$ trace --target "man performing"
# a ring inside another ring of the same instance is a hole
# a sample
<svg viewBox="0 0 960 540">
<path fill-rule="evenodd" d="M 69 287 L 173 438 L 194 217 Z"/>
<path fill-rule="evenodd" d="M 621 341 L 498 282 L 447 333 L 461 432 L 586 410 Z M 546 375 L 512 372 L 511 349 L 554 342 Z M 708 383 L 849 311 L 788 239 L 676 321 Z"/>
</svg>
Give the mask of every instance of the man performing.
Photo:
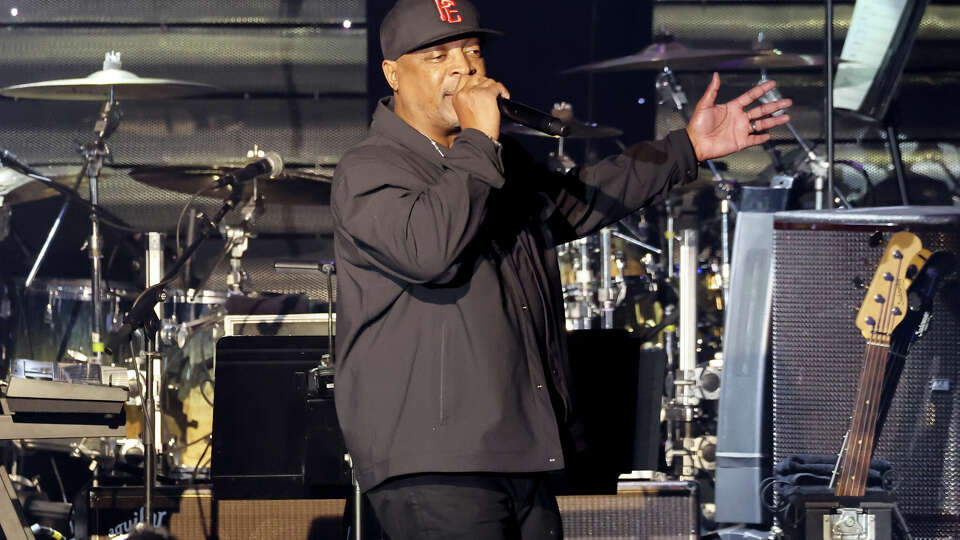
<svg viewBox="0 0 960 540">
<path fill-rule="evenodd" d="M 699 161 L 719 157 L 769 140 L 764 131 L 788 121 L 788 115 L 768 116 L 792 104 L 788 99 L 743 110 L 775 85 L 766 82 L 729 103 L 715 105 L 720 82 L 716 73 L 687 127 L 659 141 L 632 145 L 621 154 L 564 175 L 550 173 L 509 140 L 499 141 L 500 119 L 497 96 L 510 97 L 504 85 L 487 77 L 482 53 L 483 37 L 494 32 L 480 27 L 475 9 L 468 1 L 400 0 L 386 17 L 381 28 L 382 71 L 394 94 L 379 103 L 367 139 L 343 155 L 332 186 L 338 289 L 336 408 L 361 489 L 367 492 L 381 524 L 393 540 L 420 538 L 561 538 L 563 533 L 556 500 L 546 485 L 546 472 L 564 468 L 560 437 L 570 417 L 569 380 L 561 284 L 555 246 L 592 233 L 663 197 L 674 186 L 696 179 Z"/>
</svg>

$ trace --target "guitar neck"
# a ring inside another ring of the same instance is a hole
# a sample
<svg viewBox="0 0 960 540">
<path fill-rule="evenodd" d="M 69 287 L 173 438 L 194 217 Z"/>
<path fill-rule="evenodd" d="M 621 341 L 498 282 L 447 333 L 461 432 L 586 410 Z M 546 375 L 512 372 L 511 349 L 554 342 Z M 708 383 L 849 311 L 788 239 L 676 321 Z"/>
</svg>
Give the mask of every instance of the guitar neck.
<svg viewBox="0 0 960 540">
<path fill-rule="evenodd" d="M 884 390 L 883 386 L 890 348 L 889 340 L 882 341 L 869 341 L 865 347 L 858 392 L 847 441 L 839 460 L 840 468 L 834 491 L 837 496 L 861 497 L 865 494 L 870 464 L 876 442 L 877 423 Z"/>
</svg>

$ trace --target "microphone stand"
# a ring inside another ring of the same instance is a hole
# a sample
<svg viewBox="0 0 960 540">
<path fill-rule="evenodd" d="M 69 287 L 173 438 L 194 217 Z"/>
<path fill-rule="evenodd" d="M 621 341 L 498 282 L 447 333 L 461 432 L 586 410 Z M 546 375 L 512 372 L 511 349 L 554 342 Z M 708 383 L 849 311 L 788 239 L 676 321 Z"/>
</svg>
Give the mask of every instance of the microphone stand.
<svg viewBox="0 0 960 540">
<path fill-rule="evenodd" d="M 834 126 L 833 43 L 833 27 L 834 17 L 833 0 L 825 0 L 825 32 L 824 42 L 825 46 L 824 61 L 824 86 L 826 94 L 825 106 L 826 126 L 825 140 L 826 146 L 826 196 L 822 197 L 823 207 L 827 209 L 833 209 L 834 177 L 833 167 L 834 163 L 834 143 L 835 139 Z"/>
<path fill-rule="evenodd" d="M 202 243 L 211 236 L 227 213 L 238 205 L 242 194 L 241 186 L 232 183 L 228 185 L 230 193 L 213 219 L 209 220 L 201 213 L 197 216 L 201 223 L 201 229 L 196 239 L 190 244 L 158 283 L 148 288 L 137 298 L 126 317 L 116 337 L 106 350 L 111 354 L 115 354 L 119 347 L 128 342 L 132 333 L 138 329 L 143 329 L 147 343 L 146 396 L 145 402 L 152 413 L 153 395 L 153 357 L 157 355 L 156 348 L 160 326 L 160 321 L 154 309 L 157 303 L 165 301 L 167 295 L 163 288 L 174 280 L 185 266 L 187 261 L 195 254 Z M 157 420 L 150 415 L 144 415 L 144 514 L 147 526 L 152 526 L 152 499 L 155 480 L 156 458 L 153 421 Z"/>
</svg>

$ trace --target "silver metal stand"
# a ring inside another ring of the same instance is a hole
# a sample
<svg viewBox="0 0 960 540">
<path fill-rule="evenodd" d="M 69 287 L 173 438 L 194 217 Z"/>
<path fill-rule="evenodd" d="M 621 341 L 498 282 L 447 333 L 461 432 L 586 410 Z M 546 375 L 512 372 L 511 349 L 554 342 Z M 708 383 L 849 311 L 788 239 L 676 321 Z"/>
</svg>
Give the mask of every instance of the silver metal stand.
<svg viewBox="0 0 960 540">
<path fill-rule="evenodd" d="M 601 288 L 599 300 L 601 301 L 602 324 L 602 328 L 607 329 L 613 329 L 613 316 L 616 305 L 616 300 L 613 288 L 611 267 L 610 260 L 612 255 L 611 246 L 611 229 L 608 227 L 601 230 Z"/>
<path fill-rule="evenodd" d="M 826 130 L 826 196 L 821 199 L 824 203 L 823 208 L 833 209 L 834 177 L 833 171 L 834 159 L 834 106 L 833 63 L 834 59 L 833 52 L 833 27 L 834 19 L 833 0 L 825 0 L 825 31 L 824 40 L 825 49 L 824 60 L 824 86 L 826 94 L 825 106 Z"/>
<path fill-rule="evenodd" d="M 59 212 L 42 246 L 26 279 L 24 286 L 24 290 L 29 289 L 35 279 L 41 265 L 44 260 L 51 245 L 62 223 L 63 218 L 70 204 L 69 199 L 66 199 L 63 203 Z"/>
<path fill-rule="evenodd" d="M 674 397 L 665 407 L 666 411 L 668 437 L 666 452 L 667 464 L 672 463 L 675 458 L 680 458 L 680 479 L 694 479 L 696 472 L 695 455 L 699 444 L 694 432 L 693 420 L 700 414 L 699 407 L 700 399 L 697 393 L 696 369 L 697 361 L 696 339 L 697 330 L 696 319 L 697 231 L 685 228 L 680 234 L 682 243 L 680 248 L 679 353 L 679 364 L 675 372 L 674 383 L 675 392 Z"/>
<path fill-rule="evenodd" d="M 80 151 L 84 161 L 84 171 L 89 183 L 90 195 L 90 203 L 96 207 L 99 203 L 98 180 L 104 159 L 110 157 L 110 152 L 105 142 L 119 124 L 120 114 L 114 87 L 110 87 L 108 98 L 94 127 L 95 138 L 92 142 L 82 146 Z M 92 348 L 97 364 L 101 363 L 105 347 L 103 329 L 104 322 L 102 280 L 102 239 L 99 220 L 96 212 L 90 211 L 91 233 L 88 243 L 89 256 L 91 260 L 91 301 L 93 308 L 93 319 L 91 327 Z M 109 56 L 105 66 L 109 61 Z"/>
<path fill-rule="evenodd" d="M 156 441 L 163 441 L 160 432 L 161 428 L 159 404 L 155 398 L 154 378 L 155 364 L 161 358 L 159 336 L 152 336 L 152 339 L 147 339 L 144 357 L 145 381 L 145 395 L 143 399 L 144 411 L 143 443 L 144 449 L 144 512 L 146 525 L 152 525 L 153 490 L 155 486 L 157 455 Z M 148 235 L 148 244 L 146 256 L 146 276 L 145 285 L 147 289 L 161 282 L 164 276 L 163 237 L 161 233 L 152 232 Z M 153 307 L 158 318 L 162 320 L 163 305 L 159 303 Z"/>
</svg>

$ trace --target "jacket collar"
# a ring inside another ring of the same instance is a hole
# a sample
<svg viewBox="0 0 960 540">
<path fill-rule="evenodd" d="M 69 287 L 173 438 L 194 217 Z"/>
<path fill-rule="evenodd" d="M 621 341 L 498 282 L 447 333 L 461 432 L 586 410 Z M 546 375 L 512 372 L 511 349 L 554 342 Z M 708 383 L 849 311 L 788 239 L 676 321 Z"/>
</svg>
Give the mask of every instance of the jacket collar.
<svg viewBox="0 0 960 540">
<path fill-rule="evenodd" d="M 393 110 L 394 104 L 392 95 L 381 99 L 374 113 L 370 131 L 376 134 L 382 135 L 393 140 L 424 158 L 439 165 L 442 165 L 443 155 L 447 153 L 449 149 L 434 143 L 430 138 L 421 133 L 401 119 Z"/>
</svg>

